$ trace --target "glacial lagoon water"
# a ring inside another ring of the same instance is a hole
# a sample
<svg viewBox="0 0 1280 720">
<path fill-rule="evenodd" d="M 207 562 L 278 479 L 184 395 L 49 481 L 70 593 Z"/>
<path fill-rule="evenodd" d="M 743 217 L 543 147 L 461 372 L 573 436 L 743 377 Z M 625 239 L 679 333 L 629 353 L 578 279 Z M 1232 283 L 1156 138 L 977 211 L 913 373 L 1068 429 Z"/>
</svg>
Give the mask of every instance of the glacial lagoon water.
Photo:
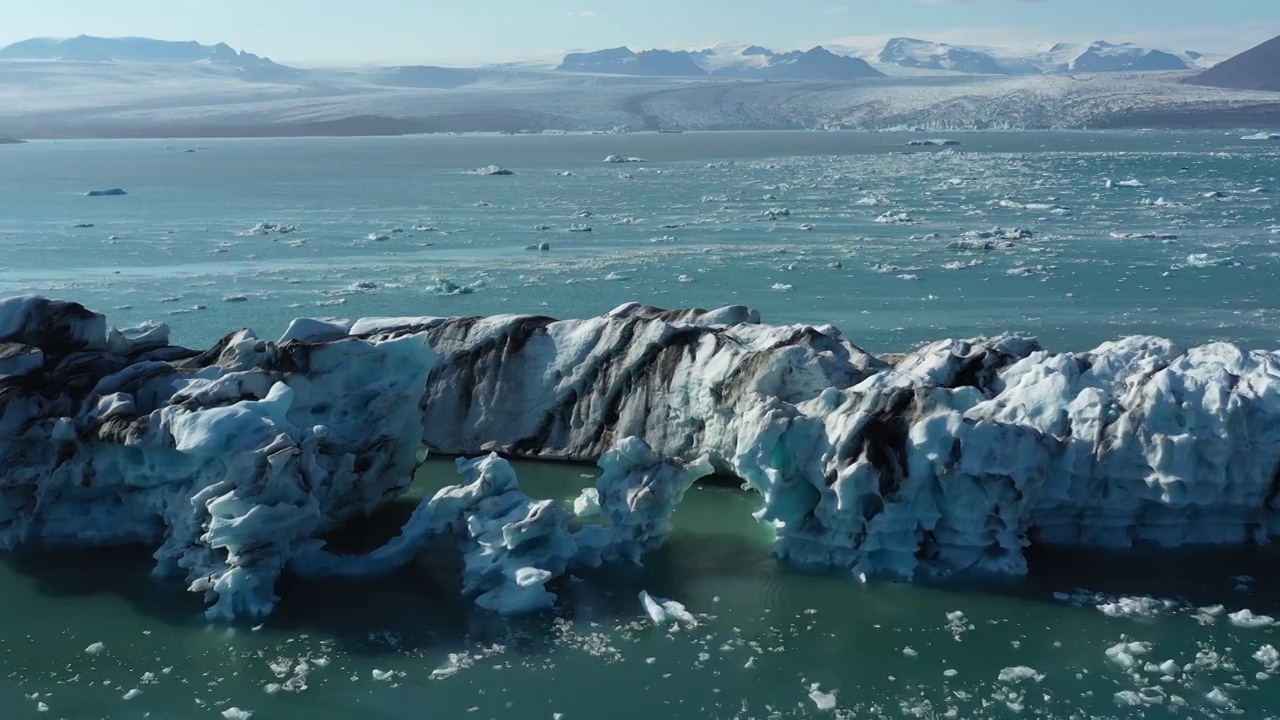
<svg viewBox="0 0 1280 720">
<path fill-rule="evenodd" d="M 37 143 L 0 150 L 0 294 L 39 293 L 82 301 L 122 325 L 156 318 L 172 325 L 176 340 L 199 346 L 243 325 L 274 338 L 294 316 L 448 315 L 526 312 L 581 318 L 632 299 L 669 307 L 749 304 L 772 322 L 832 323 L 870 351 L 891 352 L 943 337 L 1026 331 L 1055 349 L 1086 349 L 1121 334 L 1157 333 L 1187 344 L 1222 338 L 1264 348 L 1277 345 L 1280 146 L 1214 133 L 960 134 L 950 150 L 906 147 L 917 134 L 797 133 Z M 756 498 L 733 488 L 696 488 L 677 511 L 675 537 L 644 566 L 583 573 L 556 589 L 563 601 L 553 614 L 507 621 L 475 611 L 459 598 L 449 552 L 435 551 L 395 576 L 366 582 L 285 583 L 279 612 L 259 625 L 211 626 L 201 616 L 201 598 L 150 578 L 146 551 L 26 552 L 0 561 L 0 695 L 4 717 L 115 718 L 255 718 L 734 718 L 1267 717 L 1280 714 L 1280 655 L 1269 617 L 1280 617 L 1280 587 L 1268 572 L 1280 555 L 1256 548 L 1155 553 L 1036 550 L 1028 578 L 920 584 L 871 582 L 779 564 L 769 553 L 770 531 L 752 519 Z M 529 494 L 568 500 L 593 476 L 590 466 L 516 463 Z M 641 589 L 680 600 L 699 617 L 697 628 L 653 627 L 635 599 Z M 409 497 L 334 542 L 363 547 L 397 526 L 414 503 Z M 455 481 L 449 461 L 425 466 L 414 496 Z M 514 177 L 463 175 L 492 162 L 514 170 Z M 644 157 L 647 163 L 604 164 L 608 154 Z M 129 195 L 90 198 L 86 191 L 115 187 Z"/>
</svg>

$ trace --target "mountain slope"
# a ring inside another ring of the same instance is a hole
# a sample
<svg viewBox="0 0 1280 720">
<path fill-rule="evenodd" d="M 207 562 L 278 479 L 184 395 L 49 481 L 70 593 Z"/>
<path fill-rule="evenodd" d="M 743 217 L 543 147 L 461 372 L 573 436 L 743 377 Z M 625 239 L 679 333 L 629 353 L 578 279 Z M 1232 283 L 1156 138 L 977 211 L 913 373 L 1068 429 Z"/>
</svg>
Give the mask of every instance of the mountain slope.
<svg viewBox="0 0 1280 720">
<path fill-rule="evenodd" d="M 626 47 L 621 47 L 592 52 L 567 54 L 557 70 L 563 71 L 667 77 L 706 76 L 707 72 L 698 65 L 691 53 L 684 51 L 648 50 L 637 53 Z"/>
<path fill-rule="evenodd" d="M 1114 44 L 1103 41 L 1098 41 L 1089 46 L 1086 50 L 1070 62 L 1067 69 L 1072 72 L 1117 72 L 1140 71 L 1165 71 L 1186 70 L 1190 68 L 1185 61 L 1175 55 L 1158 50 L 1147 49 L 1130 44 Z"/>
<path fill-rule="evenodd" d="M 1187 81 L 1195 84 L 1234 89 L 1280 91 L 1280 37 L 1277 37 L 1221 63 Z"/>
<path fill-rule="evenodd" d="M 200 63 L 232 69 L 251 80 L 264 81 L 288 80 L 297 76 L 301 71 L 277 64 L 267 58 L 243 51 L 237 51 L 223 42 L 209 47 L 193 41 L 181 42 L 135 37 L 107 38 L 82 35 L 70 39 L 39 38 L 21 41 L 0 49 L 0 60 L 23 61 L 55 61 L 93 63 L 109 63 L 116 62 L 173 65 L 188 65 Z"/>
<path fill-rule="evenodd" d="M 714 72 L 715 76 L 778 80 L 847 80 L 880 77 L 884 76 L 863 59 L 833 53 L 820 45 L 806 51 L 796 51 L 765 56 L 765 62 L 755 67 L 741 65 L 723 68 Z M 747 48 L 757 57 L 761 57 L 760 48 Z"/>
<path fill-rule="evenodd" d="M 974 74 L 1008 74 L 1008 70 L 1001 65 L 992 55 L 981 51 L 911 38 L 893 38 L 887 42 L 878 57 L 879 62 L 909 68 L 953 71 Z"/>
</svg>

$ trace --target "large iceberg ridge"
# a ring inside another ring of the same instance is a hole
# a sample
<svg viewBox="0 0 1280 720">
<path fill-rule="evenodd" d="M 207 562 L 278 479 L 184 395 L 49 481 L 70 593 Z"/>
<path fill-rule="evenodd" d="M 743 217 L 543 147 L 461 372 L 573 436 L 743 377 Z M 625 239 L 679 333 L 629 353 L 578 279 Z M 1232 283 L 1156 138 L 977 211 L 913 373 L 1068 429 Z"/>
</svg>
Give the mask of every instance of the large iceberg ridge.
<svg viewBox="0 0 1280 720">
<path fill-rule="evenodd" d="M 666 540 L 675 507 L 694 482 L 715 473 L 735 477 L 762 495 L 757 518 L 776 527 L 776 553 L 786 560 L 904 578 L 969 570 L 1015 574 L 1027 571 L 1023 551 L 1031 542 L 1107 546 L 1261 543 L 1280 532 L 1280 355 L 1218 343 L 1190 349 L 1154 337 L 1129 337 L 1083 353 L 1054 353 L 1020 337 L 938 342 L 894 358 L 876 358 L 843 339 L 834 327 L 768 326 L 749 308 L 667 311 L 631 303 L 595 319 L 559 321 L 537 316 L 299 320 L 274 344 L 240 330 L 202 352 L 170 345 L 163 324 L 118 330 L 79 304 L 28 297 L 0 300 L 0 546 L 150 543 L 161 575 L 178 577 L 208 597 L 210 617 L 261 616 L 272 611 L 279 574 L 338 576 L 383 573 L 405 564 L 432 538 L 454 537 L 464 560 L 464 592 L 484 608 L 508 614 L 550 607 L 555 580 L 575 568 L 639 560 Z M 465 482 L 424 500 L 394 540 L 365 555 L 333 554 L 317 537 L 402 495 L 427 451 L 480 458 L 457 461 Z M 569 508 L 520 492 L 513 468 L 494 451 L 519 456 L 598 461 L 604 474 Z M 600 516 L 600 523 L 578 524 L 573 516 Z"/>
</svg>

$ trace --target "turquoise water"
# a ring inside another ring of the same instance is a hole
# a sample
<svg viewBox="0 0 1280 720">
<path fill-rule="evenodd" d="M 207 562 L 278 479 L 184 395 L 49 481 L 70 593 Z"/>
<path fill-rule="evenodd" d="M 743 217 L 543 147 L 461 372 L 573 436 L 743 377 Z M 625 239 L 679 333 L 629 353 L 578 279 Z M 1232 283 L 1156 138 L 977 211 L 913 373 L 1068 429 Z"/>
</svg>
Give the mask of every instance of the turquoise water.
<svg viewBox="0 0 1280 720">
<path fill-rule="evenodd" d="M 1203 627 L 1183 604 L 1228 603 L 1228 610 L 1279 611 L 1280 587 L 1264 576 L 1237 590 L 1234 576 L 1277 560 L 1256 550 L 1185 554 L 1155 558 L 1060 552 L 1035 558 L 1033 575 L 1025 580 L 933 587 L 895 583 L 859 584 L 851 578 L 781 566 L 769 555 L 770 532 L 750 518 L 756 498 L 731 488 L 697 488 L 677 510 L 675 536 L 641 568 L 618 568 L 582 575 L 557 588 L 562 600 L 555 613 L 507 622 L 472 610 L 458 596 L 454 556 L 440 548 L 395 576 L 367 582 L 284 584 L 278 612 L 260 626 L 210 626 L 201 619 L 199 598 L 148 578 L 147 553 L 122 551 L 18 556 L 0 566 L 8 620 L 0 624 L 0 698 L 7 700 L 5 717 L 122 718 L 215 718 L 233 706 L 267 718 L 554 718 L 632 718 L 1109 717 L 1144 716 L 1116 705 L 1115 693 L 1156 686 L 1188 700 L 1180 715 L 1217 717 L 1234 708 L 1259 719 L 1280 707 L 1280 690 L 1251 654 L 1275 639 L 1272 630 L 1236 628 L 1224 618 Z M 593 474 L 588 466 L 517 463 L 523 486 L 532 494 L 569 501 Z M 1179 604 L 1145 619 L 1116 618 L 1053 593 L 1075 593 L 1082 583 L 1096 596 L 1148 595 Z M 681 600 L 700 618 L 695 629 L 653 628 L 635 598 L 640 589 Z M 1136 680 L 1106 656 L 1107 649 L 1123 641 L 1152 642 L 1144 661 L 1192 666 L 1169 683 L 1139 666 Z M 349 549 L 378 542 L 412 510 L 411 497 L 334 541 Z M 455 479 L 450 462 L 436 461 L 425 467 L 414 497 Z M 821 711 L 809 696 L 812 683 L 835 693 L 837 707 Z M 1035 670 L 1030 680 L 1000 680 L 1019 666 Z M 1225 709 L 1205 698 L 1217 687 L 1232 701 Z M 1145 716 L 1169 715 L 1168 701 Z M 99 641 L 106 649 L 98 655 L 85 650 Z"/>
<path fill-rule="evenodd" d="M 5 148 L 0 163 L 0 293 L 43 292 L 84 301 L 122 324 L 162 318 L 189 344 L 202 344 L 245 324 L 274 337 L 296 316 L 447 315 L 535 312 L 562 317 L 595 315 L 630 299 L 669 307 L 753 304 L 772 322 L 832 322 L 870 350 L 895 351 L 935 338 L 1012 331 L 1034 333 L 1052 348 L 1083 349 L 1120 334 L 1156 333 L 1190 344 L 1220 337 L 1270 347 L 1276 344 L 1278 216 L 1275 205 L 1280 156 L 1276 145 L 1238 140 L 1240 133 L 962 133 L 959 152 L 905 152 L 908 134 L 758 133 L 596 136 L 437 137 L 317 140 L 139 141 L 33 143 Z M 1018 227 L 1034 233 L 1006 250 L 973 253 L 948 248 L 962 233 Z M 510 168 L 515 177 L 475 177 L 462 171 L 494 162 Z M 293 234 L 245 235 L 259 222 L 298 226 Z M 476 290 L 455 297 L 436 294 L 439 279 Z M 607 154 L 645 156 L 649 164 L 605 165 Z M 130 191 L 126 197 L 84 197 L 85 191 L 116 187 Z M 1112 238 L 1112 232 L 1178 236 L 1173 240 Z M 1105 179 L 1142 181 L 1146 188 L 1104 188 Z M 878 216 L 904 211 L 911 224 L 877 223 Z M 1184 267 L 1190 256 L 1227 266 Z M 772 222 L 763 215 L 772 208 L 791 212 Z M 568 231 L 574 223 L 591 225 L 591 233 Z M 523 249 L 547 241 L 549 253 Z"/>
<path fill-rule="evenodd" d="M 178 341 L 198 346 L 246 324 L 274 337 L 297 315 L 543 313 L 562 317 L 592 315 L 632 299 L 667 306 L 750 304 L 774 322 L 832 322 L 869 350 L 892 351 L 934 338 L 1021 330 L 1056 348 L 1082 349 L 1121 334 L 1151 332 L 1189 343 L 1218 338 L 1277 348 L 1278 149 L 1218 133 L 964 134 L 959 152 L 902 154 L 907 135 L 836 133 L 685 134 L 675 135 L 45 143 L 0 148 L 0 294 L 38 292 L 83 301 L 121 325 L 156 318 L 172 324 Z M 199 597 L 150 578 L 146 551 L 23 553 L 0 561 L 0 698 L 3 718 L 219 718 L 235 706 L 260 718 L 715 718 L 1267 717 L 1280 714 L 1280 680 L 1264 646 L 1276 644 L 1275 629 L 1227 616 L 1243 609 L 1280 618 L 1280 587 L 1270 576 L 1276 553 L 1253 549 L 1158 554 L 1037 551 L 1029 578 L 928 585 L 872 582 L 777 564 L 770 553 L 771 532 L 750 518 L 758 499 L 732 488 L 696 488 L 677 511 L 675 537 L 645 565 L 583 574 L 559 587 L 557 612 L 508 622 L 473 610 L 458 594 L 455 552 L 438 547 L 395 576 L 367 582 L 284 583 L 279 611 L 260 626 L 209 626 Z M 344 547 L 370 547 L 394 531 L 421 494 L 457 479 L 441 460 L 426 467 L 414 495 L 334 540 Z M 529 494 L 566 500 L 591 480 L 592 467 L 517 464 Z M 652 627 L 635 599 L 640 589 L 679 600 L 700 618 L 695 629 Z M 977 251 L 948 248 L 965 233 L 995 226 L 1031 231 L 1008 249 Z M 474 177 L 461 171 L 494 163 L 513 169 L 515 177 Z M 259 221 L 299 226 L 297 232 L 245 235 Z M 607 154 L 646 156 L 646 164 L 604 165 Z M 127 188 L 125 197 L 87 198 L 86 190 Z M 437 278 L 474 291 L 440 296 Z M 909 214 L 910 224 L 875 222 L 890 211 Z M 1105 187 L 1105 179 L 1142 181 L 1143 188 Z M 1117 239 L 1111 232 L 1178 236 Z"/>
</svg>

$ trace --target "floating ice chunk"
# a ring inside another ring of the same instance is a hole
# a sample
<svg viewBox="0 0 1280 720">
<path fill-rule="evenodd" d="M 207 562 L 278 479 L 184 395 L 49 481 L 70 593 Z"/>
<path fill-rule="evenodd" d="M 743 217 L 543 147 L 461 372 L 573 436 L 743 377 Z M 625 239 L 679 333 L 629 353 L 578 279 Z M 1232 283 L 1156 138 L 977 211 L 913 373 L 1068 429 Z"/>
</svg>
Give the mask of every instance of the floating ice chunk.
<svg viewBox="0 0 1280 720">
<path fill-rule="evenodd" d="M 613 155 L 608 155 L 603 162 L 611 164 L 636 163 L 643 163 L 648 161 L 638 157 L 634 157 Z"/>
<path fill-rule="evenodd" d="M 246 302 L 248 299 L 248 297 L 243 295 L 231 295 L 223 297 L 223 301 L 229 303 L 233 303 Z"/>
<path fill-rule="evenodd" d="M 1269 627 L 1275 624 L 1275 620 L 1271 616 L 1263 615 L 1255 615 L 1250 609 L 1243 609 L 1227 616 L 1232 625 L 1245 628 L 1260 628 Z"/>
<path fill-rule="evenodd" d="M 593 487 L 584 489 L 580 495 L 574 500 L 574 512 L 577 517 L 592 517 L 600 514 L 601 510 L 599 499 L 599 490 Z"/>
<path fill-rule="evenodd" d="M 1233 257 L 1217 258 L 1213 257 L 1206 253 L 1194 253 L 1189 255 L 1183 263 L 1171 265 L 1171 269 L 1200 268 L 1225 267 L 1238 267 L 1243 264 Z"/>
<path fill-rule="evenodd" d="M 623 281 L 628 280 L 631 278 L 624 274 L 615 271 L 611 271 L 603 278 L 607 281 Z"/>
<path fill-rule="evenodd" d="M 1044 675 L 1038 673 L 1035 669 L 1025 666 L 1010 666 L 1002 669 L 999 673 L 997 678 L 999 682 L 1017 684 L 1033 680 L 1037 682 L 1043 681 Z"/>
<path fill-rule="evenodd" d="M 639 599 L 646 613 L 655 625 L 664 625 L 668 618 L 666 612 L 660 603 L 656 600 L 646 591 L 642 590 L 639 595 Z"/>
<path fill-rule="evenodd" d="M 695 282 L 695 278 L 684 274 L 682 274 L 677 277 L 677 281 L 681 283 L 691 283 Z"/>
<path fill-rule="evenodd" d="M 290 342 L 329 342 L 343 338 L 348 335 L 353 324 L 351 320 L 331 319 L 297 318 L 291 322 L 285 332 L 277 342 L 283 344 Z"/>
<path fill-rule="evenodd" d="M 221 713 L 222 717 L 226 720 L 251 720 L 253 713 L 249 711 L 241 709 L 237 707 L 232 707 L 225 710 Z"/>
<path fill-rule="evenodd" d="M 1121 642 L 1107 649 L 1105 653 L 1110 661 L 1124 669 L 1131 669 L 1137 665 L 1137 657 L 1149 654 L 1152 649 L 1151 643 L 1141 642 Z"/>
<path fill-rule="evenodd" d="M 382 233 L 378 233 L 374 232 L 367 235 L 365 239 L 372 242 L 384 242 L 391 240 L 390 235 Z"/>
<path fill-rule="evenodd" d="M 882 224 L 908 224 L 914 222 L 911 216 L 906 211 L 889 211 L 877 217 L 874 222 Z"/>
<path fill-rule="evenodd" d="M 91 190 L 86 193 L 86 196 L 91 197 L 123 196 L 128 194 L 124 189 L 118 188 L 109 188 L 111 189 L 95 190 Z"/>
<path fill-rule="evenodd" d="M 474 293 L 477 287 L 482 287 L 482 285 L 473 284 L 467 285 L 459 285 L 445 278 L 436 278 L 432 292 L 437 295 L 444 296 L 456 296 Z"/>
<path fill-rule="evenodd" d="M 660 244 L 668 244 L 677 242 L 677 238 L 675 236 L 667 235 L 655 237 L 650 239 L 649 243 Z"/>
<path fill-rule="evenodd" d="M 1232 700 L 1220 687 L 1216 687 L 1206 694 L 1206 699 L 1211 703 L 1218 706 L 1227 706 L 1232 704 Z"/>
<path fill-rule="evenodd" d="M 593 232 L 592 226 L 578 223 L 573 223 L 568 229 L 569 232 L 575 232 L 584 233 Z"/>
<path fill-rule="evenodd" d="M 771 286 L 772 290 L 783 292 L 789 292 L 794 291 L 795 288 L 794 285 L 781 283 L 776 283 Z"/>
<path fill-rule="evenodd" d="M 372 676 L 373 680 L 381 682 L 391 681 L 395 677 L 395 672 L 390 670 L 386 671 L 376 669 L 372 669 Z"/>
<path fill-rule="evenodd" d="M 952 139 L 918 139 L 907 142 L 907 146 L 958 146 L 962 144 L 961 141 Z"/>
<path fill-rule="evenodd" d="M 126 692 L 122 697 L 123 700 L 128 701 L 135 699 L 141 695 L 142 691 L 137 688 L 133 688 Z"/>
<path fill-rule="evenodd" d="M 919 653 L 913 647 L 907 646 L 902 649 L 902 654 L 907 657 L 912 658 L 917 657 Z"/>
<path fill-rule="evenodd" d="M 514 172 L 496 165 L 490 165 L 466 171 L 464 174 L 479 176 L 510 176 L 515 174 Z"/>
<path fill-rule="evenodd" d="M 1269 141 L 1280 140 L 1280 133 L 1269 133 L 1263 132 L 1244 136 L 1240 139 L 1248 141 Z"/>
<path fill-rule="evenodd" d="M 550 250 L 551 246 L 549 242 L 540 242 L 538 243 L 531 244 L 525 247 L 526 250 L 540 251 L 545 252 Z"/>
<path fill-rule="evenodd" d="M 819 684 L 815 683 L 809 687 L 809 697 L 818 710 L 827 711 L 835 710 L 838 702 L 835 691 L 828 693 L 822 691 Z"/>
<path fill-rule="evenodd" d="M 1273 646 L 1268 644 L 1263 646 L 1253 654 L 1253 658 L 1260 663 L 1270 672 L 1274 672 L 1280 669 L 1280 652 Z"/>
<path fill-rule="evenodd" d="M 1110 237 L 1121 240 L 1133 240 L 1137 239 L 1156 240 L 1175 240 L 1179 237 L 1175 234 L 1161 233 L 1148 233 L 1118 232 L 1114 231 L 1110 233 Z"/>
<path fill-rule="evenodd" d="M 1148 184 L 1136 179 L 1128 179 L 1116 183 L 1117 187 L 1134 188 L 1146 188 Z"/>
<path fill-rule="evenodd" d="M 105 644 L 101 642 L 96 642 L 86 647 L 84 652 L 90 655 L 98 655 L 102 653 L 106 650 Z"/>
</svg>

